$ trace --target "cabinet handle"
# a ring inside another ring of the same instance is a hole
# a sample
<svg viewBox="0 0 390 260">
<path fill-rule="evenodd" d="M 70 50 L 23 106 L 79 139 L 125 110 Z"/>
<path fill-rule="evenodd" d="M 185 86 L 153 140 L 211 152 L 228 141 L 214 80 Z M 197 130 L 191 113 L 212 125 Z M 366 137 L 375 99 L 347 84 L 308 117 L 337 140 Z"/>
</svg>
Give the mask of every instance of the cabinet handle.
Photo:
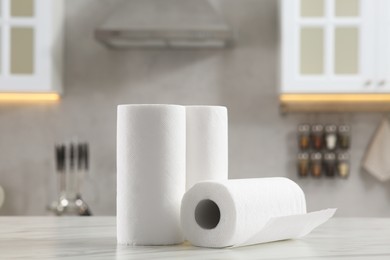
<svg viewBox="0 0 390 260">
<path fill-rule="evenodd" d="M 382 80 L 378 82 L 378 86 L 382 87 L 386 84 L 386 80 L 382 79 L 384 80 Z"/>
<path fill-rule="evenodd" d="M 373 83 L 372 82 L 371 80 L 367 80 L 364 84 L 364 86 L 368 87 L 369 86 Z"/>
</svg>

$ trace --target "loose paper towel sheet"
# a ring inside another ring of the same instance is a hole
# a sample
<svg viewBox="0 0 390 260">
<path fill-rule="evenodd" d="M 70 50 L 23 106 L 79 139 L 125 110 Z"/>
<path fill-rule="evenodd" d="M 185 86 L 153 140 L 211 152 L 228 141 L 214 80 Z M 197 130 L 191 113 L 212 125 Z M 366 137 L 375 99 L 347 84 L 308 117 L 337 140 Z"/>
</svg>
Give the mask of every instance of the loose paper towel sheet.
<svg viewBox="0 0 390 260">
<path fill-rule="evenodd" d="M 333 216 L 337 209 L 327 209 L 323 210 L 299 215 L 294 215 L 281 217 L 271 218 L 263 228 L 257 233 L 252 237 L 245 241 L 234 246 L 234 247 L 245 246 L 276 241 L 290 239 L 300 238 L 308 234 L 317 227 L 324 223 Z"/>
<path fill-rule="evenodd" d="M 180 203 L 185 190 L 185 184 L 186 122 L 185 107 L 173 105 L 122 105 L 118 107 L 117 124 L 117 239 L 119 244 L 142 245 L 160 245 L 177 244 L 183 242 L 183 238 L 180 226 Z"/>
<path fill-rule="evenodd" d="M 228 180 L 228 126 L 227 111 L 226 107 L 220 106 L 186 106 L 186 113 L 187 150 L 186 161 L 186 191 L 199 181 L 210 180 Z"/>
<path fill-rule="evenodd" d="M 195 185 L 183 196 L 181 211 L 181 222 L 185 237 L 195 246 L 212 247 L 217 248 L 242 246 L 301 237 L 307 234 L 333 216 L 335 209 L 330 209 L 307 214 L 305 196 L 300 187 L 294 182 L 286 178 L 260 178 L 258 179 L 247 179 L 220 181 L 205 181 Z"/>
</svg>

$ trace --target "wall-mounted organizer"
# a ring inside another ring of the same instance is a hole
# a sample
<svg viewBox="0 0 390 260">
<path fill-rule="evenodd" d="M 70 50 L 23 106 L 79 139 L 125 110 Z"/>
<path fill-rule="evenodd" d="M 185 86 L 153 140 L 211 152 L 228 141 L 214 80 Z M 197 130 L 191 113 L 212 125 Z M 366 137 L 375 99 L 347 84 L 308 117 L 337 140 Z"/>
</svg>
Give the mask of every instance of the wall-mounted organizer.
<svg viewBox="0 0 390 260">
<path fill-rule="evenodd" d="M 348 151 L 350 147 L 351 133 L 350 125 L 329 125 L 315 124 L 311 125 L 307 124 L 302 124 L 298 126 L 298 145 L 299 151 L 297 159 L 297 172 L 300 177 L 306 177 L 310 176 L 318 178 L 322 176 L 347 178 L 349 174 L 350 163 Z"/>
</svg>

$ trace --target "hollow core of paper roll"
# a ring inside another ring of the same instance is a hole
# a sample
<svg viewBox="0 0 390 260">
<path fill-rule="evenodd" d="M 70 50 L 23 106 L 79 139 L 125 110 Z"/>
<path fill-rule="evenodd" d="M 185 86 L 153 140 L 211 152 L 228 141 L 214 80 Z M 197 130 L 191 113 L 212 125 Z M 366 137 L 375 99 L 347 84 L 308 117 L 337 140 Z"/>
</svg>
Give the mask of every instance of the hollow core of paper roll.
<svg viewBox="0 0 390 260">
<path fill-rule="evenodd" d="M 186 191 L 199 181 L 210 180 L 226 180 L 228 177 L 228 127 L 227 108 L 222 106 L 186 106 L 186 121 L 187 143 L 186 152 L 187 150 L 186 169 L 187 167 Z"/>
<path fill-rule="evenodd" d="M 118 109 L 117 128 L 117 240 L 119 244 L 142 245 L 162 245 L 177 244 L 183 242 L 183 238 L 180 225 L 180 203 L 185 190 L 185 146 L 186 142 L 185 119 L 185 107 L 176 105 L 119 105 Z"/>
<path fill-rule="evenodd" d="M 203 182 L 196 184 L 183 196 L 181 211 L 181 219 L 184 235 L 193 245 L 198 246 L 224 247 L 227 245 L 232 245 L 234 236 L 234 232 L 236 228 L 236 210 L 230 205 L 234 205 L 233 199 L 230 195 L 227 188 L 217 183 L 210 182 L 207 188 L 202 187 Z M 223 236 L 218 235 L 223 233 Z"/>
<path fill-rule="evenodd" d="M 210 229 L 215 228 L 218 224 L 220 220 L 220 210 L 217 204 L 213 201 L 209 199 L 204 199 L 198 203 L 195 209 L 195 219 L 198 225 L 203 228 L 206 229 Z"/>
</svg>

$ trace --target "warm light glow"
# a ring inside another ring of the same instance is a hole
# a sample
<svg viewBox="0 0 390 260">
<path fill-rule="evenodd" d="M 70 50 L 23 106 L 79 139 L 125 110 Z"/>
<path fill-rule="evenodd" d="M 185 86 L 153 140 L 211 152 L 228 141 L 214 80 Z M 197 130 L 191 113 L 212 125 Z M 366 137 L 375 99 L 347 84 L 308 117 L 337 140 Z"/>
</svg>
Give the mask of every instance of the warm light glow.
<svg viewBox="0 0 390 260">
<path fill-rule="evenodd" d="M 0 103 L 3 102 L 21 102 L 25 103 L 32 102 L 55 102 L 60 100 L 60 95 L 56 93 L 0 93 Z"/>
<path fill-rule="evenodd" d="M 361 103 L 390 102 L 390 94 L 284 94 L 279 96 L 282 103 L 288 102 L 289 103 L 311 103 L 316 102 L 316 103 L 320 102 L 333 103 Z"/>
</svg>

